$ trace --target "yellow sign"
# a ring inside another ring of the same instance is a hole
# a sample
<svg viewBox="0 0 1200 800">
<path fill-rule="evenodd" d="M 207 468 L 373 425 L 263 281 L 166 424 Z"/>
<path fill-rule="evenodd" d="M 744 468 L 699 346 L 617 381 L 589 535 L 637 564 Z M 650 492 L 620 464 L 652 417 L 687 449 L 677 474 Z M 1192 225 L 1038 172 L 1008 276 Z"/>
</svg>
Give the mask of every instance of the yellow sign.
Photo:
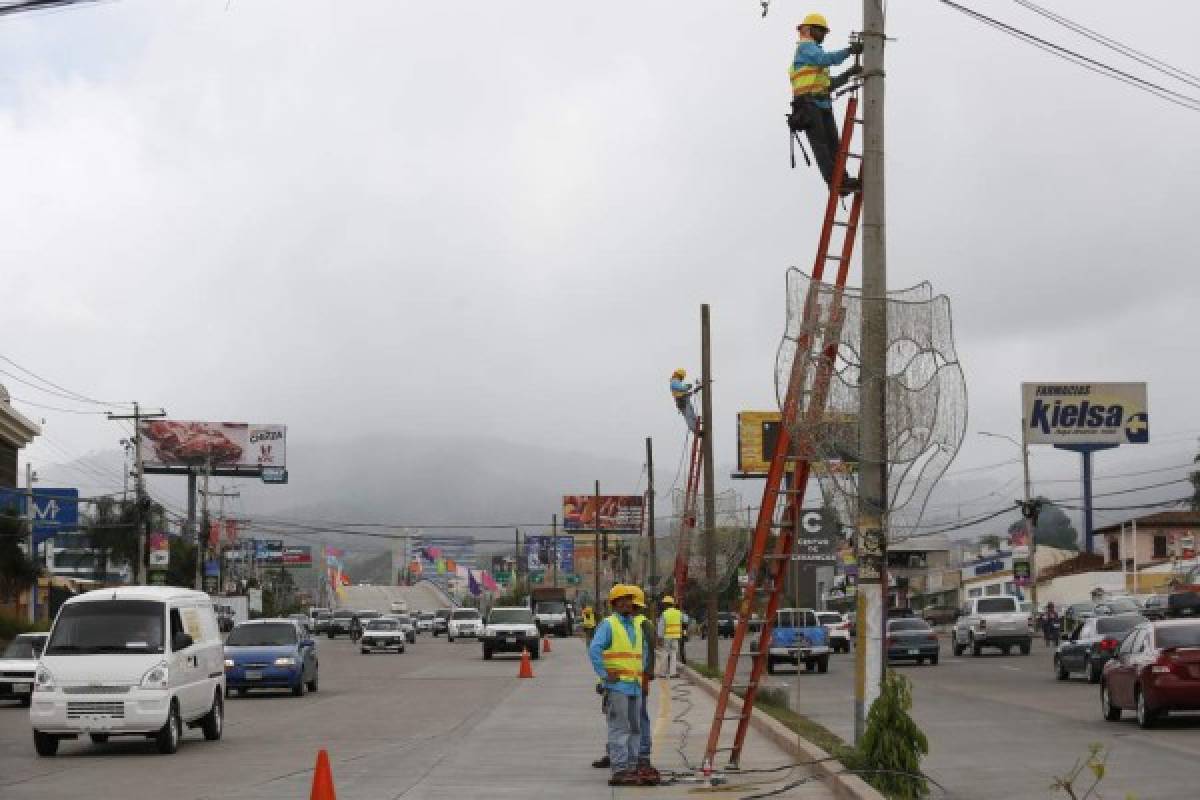
<svg viewBox="0 0 1200 800">
<path fill-rule="evenodd" d="M 781 415 L 780 411 L 743 411 L 738 414 L 738 477 L 749 478 L 766 476 L 777 444 Z M 853 414 L 831 412 L 824 415 L 822 424 L 833 438 L 833 444 L 828 448 L 842 457 L 836 460 L 823 460 L 813 464 L 814 472 L 826 471 L 842 474 L 856 469 L 858 448 L 858 417 Z M 788 462 L 787 469 L 792 471 L 794 462 Z"/>
</svg>

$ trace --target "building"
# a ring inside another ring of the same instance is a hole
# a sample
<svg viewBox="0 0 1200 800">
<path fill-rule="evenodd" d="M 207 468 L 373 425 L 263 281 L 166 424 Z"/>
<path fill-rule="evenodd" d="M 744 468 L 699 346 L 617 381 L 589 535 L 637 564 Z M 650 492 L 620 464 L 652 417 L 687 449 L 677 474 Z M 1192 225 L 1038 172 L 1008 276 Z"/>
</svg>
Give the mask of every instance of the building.
<svg viewBox="0 0 1200 800">
<path fill-rule="evenodd" d="M 888 545 L 887 556 L 889 608 L 924 608 L 928 606 L 943 604 L 937 601 L 947 590 L 943 588 L 942 575 L 950 565 L 950 545 L 946 537 L 938 535 L 914 536 Z M 957 591 L 956 584 L 949 591 Z M 931 582 L 930 575 L 937 576 Z M 937 587 L 931 590 L 930 585 Z"/>
<path fill-rule="evenodd" d="M 0 384 L 0 487 L 18 488 L 18 452 L 41 433 L 39 426 L 24 416 L 11 405 L 11 398 L 6 388 Z"/>
<path fill-rule="evenodd" d="M 1200 512 L 1184 511 L 1164 511 L 1140 517 L 1120 523 L 1096 529 L 1095 534 L 1103 537 L 1104 556 L 1106 566 L 1118 566 L 1132 570 L 1134 566 L 1161 564 L 1172 560 L 1189 559 L 1196 556 L 1196 544 L 1200 537 Z"/>
</svg>

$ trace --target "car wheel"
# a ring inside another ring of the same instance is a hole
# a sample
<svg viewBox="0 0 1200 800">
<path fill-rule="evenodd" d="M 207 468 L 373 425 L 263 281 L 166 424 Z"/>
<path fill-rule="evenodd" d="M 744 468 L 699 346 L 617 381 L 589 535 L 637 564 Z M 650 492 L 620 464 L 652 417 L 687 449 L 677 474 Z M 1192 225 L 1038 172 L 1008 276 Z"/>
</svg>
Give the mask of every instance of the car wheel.
<svg viewBox="0 0 1200 800">
<path fill-rule="evenodd" d="M 317 667 L 314 667 L 312 679 L 307 685 L 310 692 L 317 692 L 319 688 L 319 672 Z"/>
<path fill-rule="evenodd" d="M 969 646 L 972 652 L 973 657 L 979 657 L 982 652 L 982 646 L 976 642 L 972 633 L 969 637 Z"/>
<path fill-rule="evenodd" d="M 92 742 L 96 744 L 103 744 L 108 742 L 110 737 L 108 733 L 93 733 L 88 735 Z"/>
<path fill-rule="evenodd" d="M 1066 681 L 1069 677 L 1069 672 L 1062 663 L 1057 654 L 1054 658 L 1054 669 L 1057 679 L 1061 681 Z"/>
<path fill-rule="evenodd" d="M 362 654 L 369 654 L 370 650 L 368 648 L 362 647 L 364 648 L 360 648 L 361 655 Z"/>
<path fill-rule="evenodd" d="M 1020 646 L 1020 651 L 1021 655 L 1026 656 L 1030 655 L 1032 642 L 1030 641 L 1023 642 Z"/>
<path fill-rule="evenodd" d="M 158 752 L 166 755 L 173 754 L 177 751 L 182 735 L 182 725 L 178 705 L 172 699 L 167 720 L 155 737 L 155 742 Z"/>
<path fill-rule="evenodd" d="M 540 660 L 540 651 L 536 643 L 530 649 L 530 656 L 532 660 Z"/>
<path fill-rule="evenodd" d="M 205 739 L 211 741 L 219 741 L 223 733 L 223 703 L 221 694 L 218 690 L 214 694 L 212 706 L 209 713 L 202 720 L 201 729 Z"/>
<path fill-rule="evenodd" d="M 767 672 L 772 675 L 776 674 L 776 663 L 773 657 L 768 656 L 767 663 Z"/>
<path fill-rule="evenodd" d="M 925 662 L 925 660 L 923 657 L 919 657 L 915 659 L 915 664 L 918 666 L 923 666 Z"/>
<path fill-rule="evenodd" d="M 33 735 L 36 753 L 41 757 L 52 757 L 56 755 L 58 750 L 59 738 L 51 734 L 47 734 L 34 730 Z"/>
<path fill-rule="evenodd" d="M 1145 699 L 1145 696 L 1139 687 L 1135 687 L 1135 694 L 1136 716 L 1139 727 L 1146 729 L 1153 727 L 1157 719 L 1157 712 L 1149 707 Z"/>
<path fill-rule="evenodd" d="M 306 686 L 303 680 L 302 674 L 299 682 L 291 688 L 293 697 L 303 697 L 306 691 Z"/>
<path fill-rule="evenodd" d="M 952 649 L 954 656 L 958 657 L 963 655 L 965 648 L 958 643 L 957 636 L 956 634 L 952 634 Z"/>
<path fill-rule="evenodd" d="M 452 643 L 454 642 L 454 638 L 448 634 L 447 635 L 448 643 Z"/>
<path fill-rule="evenodd" d="M 331 640 L 335 639 L 335 635 L 333 632 L 329 632 L 328 634 L 327 632 L 327 638 Z"/>
<path fill-rule="evenodd" d="M 1005 656 L 1009 656 L 1011 653 L 1011 647 L 1009 646 L 1004 646 L 1002 649 L 1002 654 Z"/>
<path fill-rule="evenodd" d="M 397 649 L 397 654 L 401 654 L 405 652 L 405 646 L 402 642 Z"/>
<path fill-rule="evenodd" d="M 1109 721 L 1119 721 L 1122 714 L 1122 710 L 1111 702 L 1107 683 L 1101 683 L 1100 694 L 1103 718 Z"/>
<path fill-rule="evenodd" d="M 493 656 L 492 650 L 485 645 L 483 648 L 483 660 L 491 660 Z"/>
<path fill-rule="evenodd" d="M 1094 663 L 1089 666 L 1088 677 L 1089 682 L 1095 684 L 1100 682 L 1102 671 L 1100 667 Z"/>
<path fill-rule="evenodd" d="M 816 662 L 817 670 L 818 672 L 823 674 L 828 672 L 829 662 L 828 656 L 823 656 Z"/>
<path fill-rule="evenodd" d="M 936 654 L 930 657 L 929 662 L 931 666 L 936 666 L 939 662 L 939 655 Z"/>
</svg>

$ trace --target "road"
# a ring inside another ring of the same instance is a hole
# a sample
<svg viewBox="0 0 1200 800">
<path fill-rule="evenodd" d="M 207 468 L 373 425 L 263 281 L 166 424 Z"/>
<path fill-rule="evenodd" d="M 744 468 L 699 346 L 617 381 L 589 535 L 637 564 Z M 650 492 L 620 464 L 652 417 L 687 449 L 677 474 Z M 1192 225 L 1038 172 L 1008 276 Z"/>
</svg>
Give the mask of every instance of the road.
<svg viewBox="0 0 1200 800">
<path fill-rule="evenodd" d="M 392 602 L 398 600 L 406 601 L 410 611 L 433 611 L 450 606 L 448 598 L 436 587 L 427 582 L 419 582 L 413 586 L 363 585 L 346 586 L 343 590 L 344 596 L 337 605 L 341 607 L 363 610 L 372 609 L 388 613 Z"/>
<path fill-rule="evenodd" d="M 1102 786 L 1103 797 L 1125 797 L 1127 792 L 1138 799 L 1196 797 L 1196 765 L 1200 759 L 1200 716 L 1174 716 L 1149 732 L 1139 729 L 1129 712 L 1120 723 L 1108 723 L 1101 718 L 1097 687 L 1080 678 L 1058 682 L 1051 672 L 1051 651 L 1037 641 L 1030 656 L 989 654 L 978 657 L 953 657 L 944 639 L 938 666 L 896 665 L 913 682 L 914 716 L 930 740 L 930 754 L 924 762 L 928 773 L 947 788 L 949 797 L 971 800 L 1054 797 L 1048 788 L 1054 776 L 1064 774 L 1094 741 L 1110 749 L 1108 774 Z M 793 707 L 849 741 L 853 735 L 852 711 L 854 654 L 833 655 L 828 675 L 782 672 L 768 679 L 767 685 L 790 689 Z M 703 657 L 703 642 L 690 647 L 693 657 Z M 723 667 L 730 640 L 722 640 L 720 650 Z"/>
</svg>

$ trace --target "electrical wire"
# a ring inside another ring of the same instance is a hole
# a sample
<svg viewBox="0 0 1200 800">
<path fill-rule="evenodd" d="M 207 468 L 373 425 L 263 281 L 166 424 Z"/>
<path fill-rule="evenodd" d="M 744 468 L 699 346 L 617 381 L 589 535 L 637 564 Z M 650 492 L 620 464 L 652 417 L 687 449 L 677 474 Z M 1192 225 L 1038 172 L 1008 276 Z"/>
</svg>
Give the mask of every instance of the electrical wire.
<svg viewBox="0 0 1200 800">
<path fill-rule="evenodd" d="M 47 379 L 20 364 L 9 357 L 0 353 L 0 359 L 23 373 L 48 386 L 59 393 L 67 399 L 103 406 L 121 406 L 132 407 L 134 403 L 126 401 L 101 401 L 70 389 Z M 10 375 L 18 380 L 42 391 L 50 391 L 34 385 L 23 379 L 5 371 L 0 370 L 4 374 Z"/>
<path fill-rule="evenodd" d="M 936 0 L 945 6 L 1058 57 L 1101 75 L 1134 87 L 1174 104 L 1193 111 L 1200 111 L 1200 98 L 1180 93 L 1064 47 L 951 0 Z"/>
</svg>

